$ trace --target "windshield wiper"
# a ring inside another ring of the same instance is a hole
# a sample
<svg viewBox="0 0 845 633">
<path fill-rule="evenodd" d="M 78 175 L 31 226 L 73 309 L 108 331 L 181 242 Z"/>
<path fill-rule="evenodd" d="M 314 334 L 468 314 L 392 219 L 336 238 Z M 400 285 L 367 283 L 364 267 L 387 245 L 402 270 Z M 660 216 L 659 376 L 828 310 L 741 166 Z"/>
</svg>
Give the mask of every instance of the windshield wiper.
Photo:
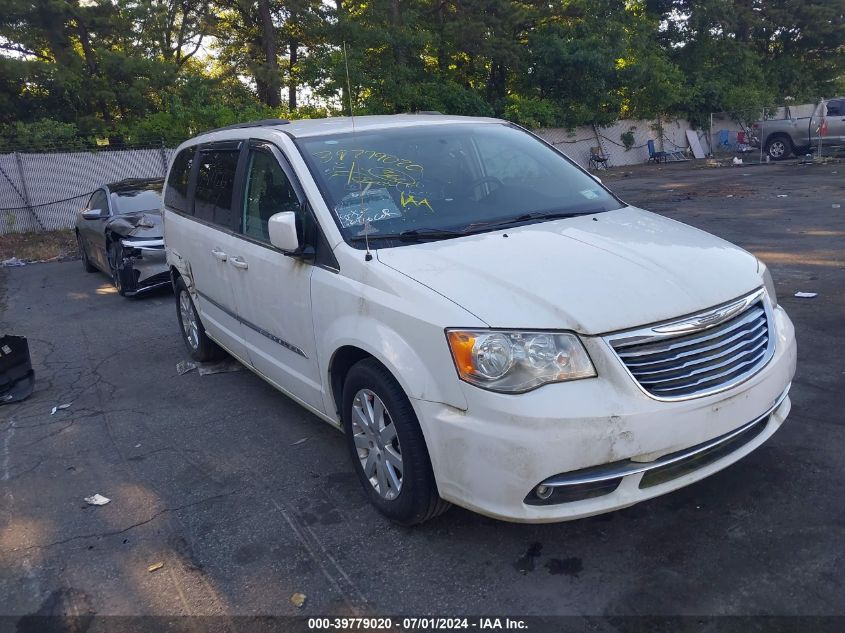
<svg viewBox="0 0 845 633">
<path fill-rule="evenodd" d="M 369 241 L 384 240 L 397 240 L 405 242 L 418 242 L 426 240 L 435 240 L 459 237 L 466 235 L 465 231 L 459 231 L 440 229 L 421 228 L 419 229 L 411 229 L 396 233 L 371 233 L 367 236 L 363 235 L 356 235 L 351 237 L 349 241 L 361 242 L 369 239 Z"/>
<path fill-rule="evenodd" d="M 558 212 L 534 212 L 522 214 L 518 216 L 501 220 L 486 222 L 473 223 L 462 229 L 466 232 L 475 232 L 478 230 L 485 230 L 527 222 L 535 220 L 549 220 L 570 218 L 575 217 L 603 212 L 604 209 L 599 208 L 580 211 L 568 212 L 556 211 Z"/>
</svg>

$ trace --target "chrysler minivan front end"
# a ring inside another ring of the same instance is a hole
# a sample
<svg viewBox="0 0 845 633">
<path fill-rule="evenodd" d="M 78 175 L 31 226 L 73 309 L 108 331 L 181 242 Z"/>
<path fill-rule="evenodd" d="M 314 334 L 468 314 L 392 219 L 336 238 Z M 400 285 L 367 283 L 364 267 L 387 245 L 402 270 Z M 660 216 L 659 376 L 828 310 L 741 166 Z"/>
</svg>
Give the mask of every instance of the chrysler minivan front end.
<svg viewBox="0 0 845 633">
<path fill-rule="evenodd" d="M 420 400 L 413 401 L 426 428 L 440 494 L 456 503 L 494 517 L 516 521 L 543 522 L 573 519 L 622 508 L 695 482 L 731 464 L 761 445 L 780 427 L 790 410 L 789 385 L 795 370 L 796 352 L 792 323 L 762 287 L 736 301 L 679 320 L 606 335 L 586 336 L 569 333 L 496 331 L 446 332 L 455 355 L 456 375 L 463 377 L 467 410 Z M 522 393 L 513 393 L 513 385 L 522 381 Z"/>
</svg>

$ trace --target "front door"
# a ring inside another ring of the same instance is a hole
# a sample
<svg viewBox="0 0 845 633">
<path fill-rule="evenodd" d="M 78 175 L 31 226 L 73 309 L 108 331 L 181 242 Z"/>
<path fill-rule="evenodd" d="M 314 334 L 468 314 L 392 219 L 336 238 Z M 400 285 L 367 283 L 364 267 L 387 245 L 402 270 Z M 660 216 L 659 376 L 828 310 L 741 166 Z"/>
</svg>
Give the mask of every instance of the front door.
<svg viewBox="0 0 845 633">
<path fill-rule="evenodd" d="M 107 194 L 102 188 L 92 194 L 84 210 L 88 211 L 100 209 L 101 213 L 100 217 L 92 219 L 81 219 L 79 226 L 79 234 L 85 248 L 89 260 L 103 271 L 110 271 L 105 248 L 105 224 L 110 218 L 110 214 Z"/>
<path fill-rule="evenodd" d="M 270 245 L 267 223 L 272 214 L 291 210 L 301 216 L 306 213 L 303 197 L 293 179 L 293 171 L 277 147 L 265 142 L 253 142 L 249 147 L 239 205 L 238 237 L 227 260 L 231 269 L 237 309 L 243 325 L 243 335 L 253 366 L 262 374 L 291 395 L 320 411 L 324 409 L 319 368 L 317 363 L 315 337 L 311 312 L 310 279 L 314 267 L 309 263 L 286 255 Z"/>
</svg>

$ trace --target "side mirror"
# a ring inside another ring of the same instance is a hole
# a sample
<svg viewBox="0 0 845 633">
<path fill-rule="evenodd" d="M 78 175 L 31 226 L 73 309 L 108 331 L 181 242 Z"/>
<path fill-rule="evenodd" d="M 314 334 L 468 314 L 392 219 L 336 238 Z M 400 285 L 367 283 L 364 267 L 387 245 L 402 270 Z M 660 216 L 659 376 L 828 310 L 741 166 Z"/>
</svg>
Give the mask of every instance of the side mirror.
<svg viewBox="0 0 845 633">
<path fill-rule="evenodd" d="M 296 226 L 296 213 L 288 211 L 277 213 L 271 216 L 268 221 L 268 230 L 270 242 L 272 245 L 286 253 L 297 252 L 300 246 Z"/>
<path fill-rule="evenodd" d="M 105 216 L 104 212 L 100 209 L 91 209 L 82 211 L 82 217 L 87 220 L 92 220 L 99 219 Z"/>
<path fill-rule="evenodd" d="M 600 177 L 592 173 L 589 174 L 593 177 L 594 181 L 595 179 L 599 184 L 603 184 L 603 182 Z"/>
</svg>

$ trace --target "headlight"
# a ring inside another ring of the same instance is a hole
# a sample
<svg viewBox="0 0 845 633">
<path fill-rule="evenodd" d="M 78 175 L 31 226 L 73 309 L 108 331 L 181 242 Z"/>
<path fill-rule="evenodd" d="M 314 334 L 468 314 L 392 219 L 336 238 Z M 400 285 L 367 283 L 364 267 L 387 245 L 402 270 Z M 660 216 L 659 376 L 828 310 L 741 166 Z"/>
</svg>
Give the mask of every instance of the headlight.
<svg viewBox="0 0 845 633">
<path fill-rule="evenodd" d="M 565 381 L 596 376 L 596 372 L 590 359 L 580 340 L 574 334 L 554 332 L 471 330 L 447 330 L 447 336 L 452 355 L 460 378 L 479 387 L 504 393 L 518 393 L 527 391 L 547 383 Z"/>
<path fill-rule="evenodd" d="M 769 297 L 773 308 L 776 307 L 778 304 L 774 283 L 770 272 L 766 265 L 762 261 L 758 260 L 760 267 L 760 274 L 762 278 L 765 290 Z"/>
</svg>

